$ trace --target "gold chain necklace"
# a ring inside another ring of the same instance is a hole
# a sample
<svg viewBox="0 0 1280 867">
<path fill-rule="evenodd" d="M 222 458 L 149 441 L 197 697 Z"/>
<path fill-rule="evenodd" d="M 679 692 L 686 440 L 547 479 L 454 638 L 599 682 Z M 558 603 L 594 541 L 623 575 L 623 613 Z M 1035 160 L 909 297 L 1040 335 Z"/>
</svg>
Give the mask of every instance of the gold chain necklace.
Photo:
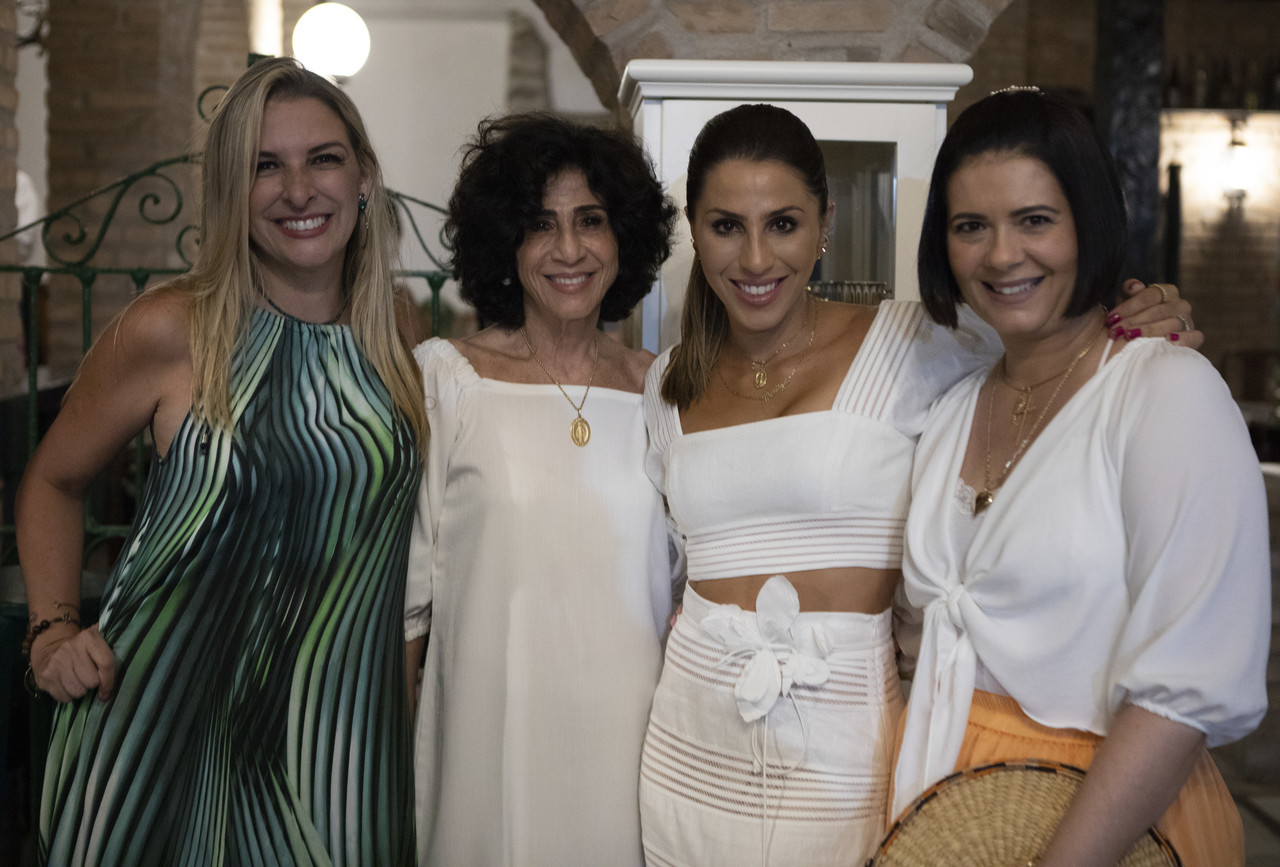
<svg viewBox="0 0 1280 867">
<path fill-rule="evenodd" d="M 549 371 L 541 361 L 534 350 L 528 337 L 526 328 L 522 326 L 520 330 L 522 336 L 531 356 L 544 373 L 557 387 L 576 413 L 576 417 L 570 424 L 570 437 L 574 444 L 580 447 L 587 445 L 591 436 L 591 430 L 589 424 L 582 416 L 581 411 L 584 406 L 598 366 L 599 350 L 599 333 L 595 332 L 593 364 L 587 385 L 580 403 L 575 404 L 559 382 Z"/>
<path fill-rule="evenodd" d="M 759 360 L 748 357 L 754 371 L 753 385 L 756 390 L 765 388 L 768 384 L 768 377 L 766 365 L 779 355 L 797 336 L 803 332 L 804 322 L 803 320 L 800 327 L 763 360 Z M 812 304 L 812 300 L 808 299 L 807 304 Z M 806 322 L 809 315 L 806 314 Z"/>
<path fill-rule="evenodd" d="M 1100 331 L 1058 376 L 1059 381 L 1026 437 L 1021 439 L 1012 456 L 1006 461 L 1000 474 L 994 484 L 991 479 L 991 431 L 995 388 L 989 390 L 986 426 L 986 453 L 984 467 L 983 489 L 975 497 L 973 514 L 976 516 L 986 510 L 994 501 L 995 492 L 1001 487 L 1015 464 L 1032 440 L 1063 387 L 1076 367 L 1090 351 L 1104 332 Z M 1006 360 L 1002 355 L 1001 364 L 1003 369 Z M 1039 384 L 1047 384 L 1049 379 Z"/>
<path fill-rule="evenodd" d="M 749 394 L 738 391 L 726 379 L 721 365 L 716 365 L 717 373 L 723 386 L 733 395 L 745 399 L 767 402 L 780 393 L 787 387 L 812 348 L 816 334 L 816 320 L 810 328 L 810 335 L 805 348 L 788 374 L 781 382 L 762 394 Z M 808 307 L 806 320 L 813 318 L 815 308 L 811 298 L 807 301 Z M 755 379 L 756 387 L 760 388 L 758 372 Z"/>
</svg>

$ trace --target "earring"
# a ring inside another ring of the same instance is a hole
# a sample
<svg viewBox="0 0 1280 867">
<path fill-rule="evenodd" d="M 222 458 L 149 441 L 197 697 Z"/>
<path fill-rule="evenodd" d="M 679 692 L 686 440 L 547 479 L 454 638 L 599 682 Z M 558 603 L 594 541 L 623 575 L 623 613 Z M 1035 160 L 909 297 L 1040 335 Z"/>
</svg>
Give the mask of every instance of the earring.
<svg viewBox="0 0 1280 867">
<path fill-rule="evenodd" d="M 504 277 L 501 281 L 501 285 L 505 287 L 509 287 L 512 283 L 511 277 L 507 276 L 509 277 Z"/>
<path fill-rule="evenodd" d="M 367 203 L 367 196 L 363 193 L 358 194 L 358 211 L 362 214 L 366 211 Z"/>
</svg>

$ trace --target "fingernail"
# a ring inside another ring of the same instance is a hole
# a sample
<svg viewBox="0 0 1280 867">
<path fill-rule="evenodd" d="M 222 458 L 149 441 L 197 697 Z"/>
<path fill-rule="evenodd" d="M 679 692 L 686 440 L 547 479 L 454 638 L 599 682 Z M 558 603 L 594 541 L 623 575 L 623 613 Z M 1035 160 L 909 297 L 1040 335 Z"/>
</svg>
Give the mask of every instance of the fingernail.
<svg viewBox="0 0 1280 867">
<path fill-rule="evenodd" d="M 1176 332 L 1173 332 L 1167 335 L 1168 339 L 1172 342 L 1177 342 L 1180 338 L 1180 334 Z"/>
<path fill-rule="evenodd" d="M 1119 339 L 1125 337 L 1125 329 L 1119 326 L 1111 328 L 1110 335 L 1112 339 Z"/>
<path fill-rule="evenodd" d="M 1118 314 L 1113 312 L 1107 316 L 1106 321 L 1106 325 L 1112 326 L 1119 322 L 1122 317 Z"/>
<path fill-rule="evenodd" d="M 1125 339 L 1131 340 L 1141 336 L 1142 333 L 1140 328 L 1129 329 L 1125 334 Z"/>
</svg>

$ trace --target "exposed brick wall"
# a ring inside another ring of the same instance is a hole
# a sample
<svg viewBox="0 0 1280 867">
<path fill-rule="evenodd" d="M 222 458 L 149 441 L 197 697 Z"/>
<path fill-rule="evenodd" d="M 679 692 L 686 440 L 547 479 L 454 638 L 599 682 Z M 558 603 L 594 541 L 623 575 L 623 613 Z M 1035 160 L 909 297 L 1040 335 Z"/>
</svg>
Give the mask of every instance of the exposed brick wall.
<svg viewBox="0 0 1280 867">
<path fill-rule="evenodd" d="M 198 95 L 211 86 L 228 86 L 245 70 L 250 49 L 248 14 L 246 0 L 203 0 L 200 7 L 198 50 L 196 57 L 195 91 Z M 204 110 L 209 112 L 216 103 L 218 95 L 213 93 L 205 102 Z"/>
<path fill-rule="evenodd" d="M 1167 189 L 1169 162 L 1177 161 L 1183 166 L 1181 177 L 1183 207 L 1180 286 L 1184 295 L 1194 304 L 1196 321 L 1208 339 L 1203 351 L 1222 371 L 1238 397 L 1261 401 L 1269 371 L 1260 369 L 1265 363 L 1258 353 L 1280 351 L 1280 155 L 1280 112 L 1251 114 L 1241 134 L 1256 161 L 1246 196 L 1238 208 L 1232 208 L 1222 191 L 1220 170 L 1230 137 L 1230 125 L 1222 112 L 1208 110 L 1164 112 L 1161 135 L 1161 190 Z"/>
<path fill-rule="evenodd" d="M 832 61 L 965 61 L 982 42 L 995 18 L 1009 5 L 1009 0 L 706 0 L 534 0 L 574 54 L 606 108 L 615 109 L 621 71 L 629 60 L 639 58 L 689 58 Z"/>
<path fill-rule="evenodd" d="M 183 0 L 90 0 L 48 4 L 49 207 L 54 211 L 139 168 L 184 151 L 189 147 L 195 96 L 194 69 L 200 5 Z M 144 263 L 175 265 L 180 263 L 173 248 L 173 226 L 151 226 L 140 216 L 138 198 L 131 196 L 122 201 L 96 263 L 105 266 Z M 51 281 L 49 289 L 50 365 L 55 374 L 65 375 L 74 370 L 82 351 L 80 332 L 81 303 L 79 281 L 63 278 Z M 97 332 L 130 298 L 134 289 L 127 279 L 100 278 L 95 290 L 93 331 Z M 95 236 L 109 202 L 98 198 L 83 212 L 87 231 Z M 147 187 L 171 200 L 172 192 L 161 186 Z M 182 194 L 190 202 L 189 186 Z"/>
</svg>

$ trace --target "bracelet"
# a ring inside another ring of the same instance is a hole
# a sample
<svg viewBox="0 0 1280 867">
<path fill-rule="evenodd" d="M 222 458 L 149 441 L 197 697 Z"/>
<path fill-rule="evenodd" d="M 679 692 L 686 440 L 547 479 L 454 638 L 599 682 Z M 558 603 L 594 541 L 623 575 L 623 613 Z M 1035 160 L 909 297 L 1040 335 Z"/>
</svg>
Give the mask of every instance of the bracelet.
<svg viewBox="0 0 1280 867">
<path fill-rule="evenodd" d="M 41 634 L 53 626 L 60 624 L 71 624 L 78 628 L 81 624 L 78 619 L 79 611 L 77 607 L 67 603 L 55 602 L 54 608 L 63 612 L 61 614 L 49 619 L 36 620 L 36 615 L 31 615 L 27 631 L 21 646 L 21 651 L 24 659 L 30 660 L 31 647 L 35 639 Z"/>
<path fill-rule="evenodd" d="M 33 667 L 29 665 L 24 676 L 23 681 L 25 687 L 30 695 L 34 698 L 37 698 L 44 693 L 36 684 Z"/>
</svg>

